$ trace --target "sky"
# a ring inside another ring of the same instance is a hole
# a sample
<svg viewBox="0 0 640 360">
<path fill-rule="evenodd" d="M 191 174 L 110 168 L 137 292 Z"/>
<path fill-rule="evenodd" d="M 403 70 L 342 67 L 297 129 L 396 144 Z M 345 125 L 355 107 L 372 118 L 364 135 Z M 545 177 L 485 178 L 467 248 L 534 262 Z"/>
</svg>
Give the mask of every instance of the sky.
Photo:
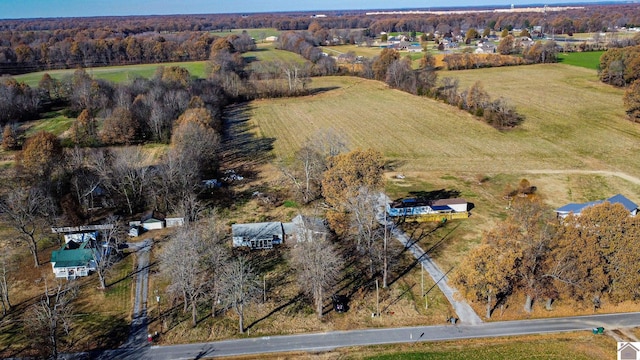
<svg viewBox="0 0 640 360">
<path fill-rule="evenodd" d="M 423 9 L 443 7 L 490 5 L 503 6 L 533 4 L 550 4 L 577 2 L 583 3 L 594 2 L 614 2 L 616 1 L 580 0 L 504 0 L 477 1 L 469 0 L 404 0 L 400 1 L 378 0 L 227 0 L 0 0 L 0 19 L 55 17 L 116 16 L 137 15 L 198 14 L 227 13 L 242 13 L 298 11 L 347 10 L 385 9 L 409 9 L 418 8 Z"/>
</svg>

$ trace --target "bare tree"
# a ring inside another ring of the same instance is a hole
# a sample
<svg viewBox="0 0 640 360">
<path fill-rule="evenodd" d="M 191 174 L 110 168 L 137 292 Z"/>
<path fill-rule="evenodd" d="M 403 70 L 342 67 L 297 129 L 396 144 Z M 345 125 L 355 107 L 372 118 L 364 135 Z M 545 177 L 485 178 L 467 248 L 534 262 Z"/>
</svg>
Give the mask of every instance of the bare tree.
<svg viewBox="0 0 640 360">
<path fill-rule="evenodd" d="M 143 152 L 141 148 L 137 147 L 126 147 L 124 148 L 114 149 L 111 153 L 101 152 L 97 153 L 93 160 L 93 165 L 97 172 L 108 188 L 118 194 L 125 200 L 129 213 L 133 214 L 136 209 L 144 203 L 147 187 L 149 185 L 152 173 L 152 169 L 148 166 L 149 160 L 147 154 Z"/>
<path fill-rule="evenodd" d="M 2 303 L 3 311 L 3 317 L 11 309 L 11 305 L 9 296 L 9 292 L 8 279 L 9 271 L 12 267 L 12 258 L 13 254 L 11 249 L 6 245 L 2 252 L 0 252 L 0 302 Z"/>
<path fill-rule="evenodd" d="M 222 237 L 220 231 L 215 226 L 216 222 L 213 218 L 206 227 L 200 227 L 193 225 L 184 227 L 178 230 L 165 247 L 161 260 L 165 272 L 172 282 L 167 290 L 177 296 L 182 297 L 184 301 L 184 313 L 190 308 L 192 317 L 192 326 L 197 326 L 198 305 L 206 296 L 218 291 L 215 281 L 217 268 L 218 270 L 226 258 L 226 253 L 221 241 Z"/>
<path fill-rule="evenodd" d="M 309 141 L 309 146 L 311 147 L 325 158 L 332 157 L 344 152 L 348 151 L 349 147 L 348 141 L 344 135 L 344 134 L 333 128 L 327 128 L 318 131 L 312 135 Z"/>
<path fill-rule="evenodd" d="M 313 300 L 318 318 L 323 317 L 323 303 L 326 291 L 336 284 L 343 262 L 339 255 L 335 250 L 333 244 L 322 236 L 318 236 L 304 229 L 303 233 L 307 235 L 304 241 L 299 241 L 295 246 L 292 254 L 295 265 L 297 269 L 297 278 L 300 288 Z"/>
<path fill-rule="evenodd" d="M 232 260 L 224 267 L 221 279 L 221 295 L 224 302 L 233 308 L 239 317 L 239 329 L 240 333 L 244 333 L 244 322 L 245 306 L 252 302 L 260 291 L 260 286 L 258 282 L 252 266 L 244 256 L 239 256 Z"/>
<path fill-rule="evenodd" d="M 370 189 L 366 186 L 362 186 L 356 195 L 347 199 L 347 210 L 349 214 L 350 222 L 350 234 L 356 241 L 356 246 L 357 250 L 366 256 L 369 263 L 370 276 L 373 277 L 379 268 L 381 258 L 385 258 L 387 254 L 382 251 L 387 249 L 380 248 L 384 240 L 384 234 L 381 228 L 378 220 L 379 204 L 379 193 Z M 383 282 L 386 284 L 386 278 Z"/>
<path fill-rule="evenodd" d="M 36 342 L 37 346 L 42 348 L 47 354 L 50 359 L 58 359 L 59 340 L 61 336 L 68 335 L 70 330 L 72 311 L 72 302 L 76 298 L 78 290 L 77 286 L 72 281 L 65 284 L 57 283 L 53 289 L 49 289 L 45 279 L 45 292 L 39 302 L 35 303 L 31 309 L 27 312 L 25 320 L 26 326 L 31 334 L 31 339 Z"/>
<path fill-rule="evenodd" d="M 36 187 L 28 189 L 19 187 L 8 192 L 5 198 L 0 201 L 0 213 L 11 225 L 18 233 L 17 238 L 26 244 L 34 259 L 35 268 L 39 266 L 38 253 L 38 243 L 44 232 L 44 225 L 47 219 L 53 215 L 55 208 L 53 201 L 44 190 Z"/>
<path fill-rule="evenodd" d="M 117 259 L 118 245 L 123 238 L 122 227 L 119 220 L 116 216 L 109 216 L 104 223 L 113 225 L 112 229 L 105 229 L 100 231 L 100 237 L 92 246 L 92 254 L 96 269 L 96 272 L 98 276 L 100 289 L 106 289 L 106 278 L 112 266 Z"/>
<path fill-rule="evenodd" d="M 303 202 L 307 203 L 317 198 L 320 194 L 320 185 L 322 178 L 322 174 L 326 168 L 326 161 L 324 157 L 310 146 L 302 146 L 296 153 L 290 166 L 282 166 L 282 171 L 292 185 L 296 193 Z"/>
</svg>

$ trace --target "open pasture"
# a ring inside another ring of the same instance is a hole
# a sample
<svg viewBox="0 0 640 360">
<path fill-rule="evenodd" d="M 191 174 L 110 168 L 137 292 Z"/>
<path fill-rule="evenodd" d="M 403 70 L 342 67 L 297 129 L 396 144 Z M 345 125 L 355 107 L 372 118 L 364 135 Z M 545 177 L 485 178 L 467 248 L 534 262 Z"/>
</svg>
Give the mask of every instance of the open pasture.
<svg viewBox="0 0 640 360">
<path fill-rule="evenodd" d="M 374 148 L 382 151 L 387 158 L 404 163 L 399 171 L 446 171 L 454 173 L 490 173 L 519 172 L 535 169 L 571 169 L 620 170 L 631 173 L 640 174 L 640 164 L 636 161 L 640 143 L 640 127 L 626 120 L 622 106 L 622 90 L 599 83 L 594 71 L 565 65 L 538 65 L 534 66 L 499 68 L 439 73 L 441 77 L 448 76 L 459 79 L 463 90 L 479 80 L 493 98 L 503 97 L 527 118 L 520 128 L 507 131 L 498 131 L 465 112 L 440 102 L 389 89 L 383 83 L 349 77 L 314 78 L 311 87 L 327 90 L 312 96 L 290 99 L 261 100 L 252 103 L 251 116 L 262 136 L 275 138 L 275 153 L 284 158 L 294 152 L 306 139 L 321 129 L 332 128 L 347 138 L 353 148 Z"/>
</svg>

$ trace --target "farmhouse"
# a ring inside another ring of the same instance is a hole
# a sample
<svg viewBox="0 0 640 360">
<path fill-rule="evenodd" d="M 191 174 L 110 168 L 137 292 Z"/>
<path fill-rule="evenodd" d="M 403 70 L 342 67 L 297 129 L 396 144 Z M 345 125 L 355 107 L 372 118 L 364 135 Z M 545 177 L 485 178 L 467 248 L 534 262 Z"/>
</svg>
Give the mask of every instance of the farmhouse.
<svg viewBox="0 0 640 360">
<path fill-rule="evenodd" d="M 468 209 L 468 204 L 466 200 L 460 198 L 438 199 L 433 200 L 416 198 L 406 198 L 387 204 L 386 208 L 388 216 L 395 217 L 418 216 L 436 214 L 467 213 Z"/>
<path fill-rule="evenodd" d="M 73 279 L 89 275 L 90 271 L 95 271 L 96 266 L 94 257 L 98 257 L 102 254 L 96 249 L 97 245 L 98 232 L 93 232 L 77 233 L 64 235 L 65 243 L 60 250 L 56 250 L 52 252 L 50 261 L 52 265 L 53 272 L 57 278 Z"/>
<path fill-rule="evenodd" d="M 326 225 L 322 219 L 308 217 L 301 215 L 297 215 L 292 221 L 287 223 L 277 222 L 267 222 L 244 224 L 232 224 L 232 243 L 233 247 L 248 247 L 252 249 L 271 249 L 275 245 L 282 244 L 285 240 L 299 242 L 309 241 L 320 236 L 324 237 L 328 236 L 329 232 Z"/>
<path fill-rule="evenodd" d="M 638 206 L 633 202 L 621 194 L 618 194 L 605 200 L 599 200 L 583 203 L 571 203 L 563 206 L 555 210 L 557 217 L 562 219 L 571 214 L 579 216 L 582 211 L 583 210 L 589 207 L 600 204 L 604 202 L 608 202 L 612 204 L 616 204 L 617 203 L 621 204 L 630 212 L 630 216 L 635 216 L 638 211 Z"/>
<path fill-rule="evenodd" d="M 285 236 L 284 228 L 282 222 L 260 222 L 262 223 L 239 224 L 232 224 L 232 235 L 233 247 L 248 247 L 252 249 L 271 249 L 275 245 L 281 244 L 284 240 Z"/>
</svg>

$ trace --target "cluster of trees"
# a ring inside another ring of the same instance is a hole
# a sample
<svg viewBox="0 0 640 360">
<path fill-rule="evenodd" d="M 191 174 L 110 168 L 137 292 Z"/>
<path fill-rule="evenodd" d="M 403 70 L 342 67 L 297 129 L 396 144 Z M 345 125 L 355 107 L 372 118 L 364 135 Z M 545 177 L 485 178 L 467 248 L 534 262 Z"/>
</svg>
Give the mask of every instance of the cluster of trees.
<svg viewBox="0 0 640 360">
<path fill-rule="evenodd" d="M 544 301 L 549 311 L 554 300 L 567 300 L 598 308 L 604 300 L 616 303 L 627 300 L 637 300 L 640 296 L 638 289 L 640 280 L 638 276 L 640 255 L 634 249 L 639 245 L 638 228 L 638 218 L 630 216 L 628 211 L 620 204 L 603 203 L 586 209 L 578 216 L 571 215 L 559 223 L 550 210 L 544 207 L 539 200 L 528 197 L 519 197 L 514 200 L 509 218 L 485 235 L 481 244 L 471 251 L 456 271 L 453 280 L 470 300 L 485 302 L 487 319 L 497 306 L 504 305 L 508 298 L 518 293 L 524 295 L 524 310 L 530 312 L 535 301 Z"/>
<path fill-rule="evenodd" d="M 510 66 L 521 65 L 528 63 L 521 57 L 498 54 L 487 54 L 457 53 L 444 54 L 443 60 L 448 70 L 457 70 L 472 69 L 488 67 Z"/>
<path fill-rule="evenodd" d="M 601 81 L 619 87 L 626 87 L 625 93 L 623 99 L 626 113 L 631 121 L 636 122 L 640 122 L 640 45 L 635 45 L 609 49 L 600 57 L 599 76 Z M 636 43 L 640 40 L 640 36 L 636 36 L 634 39 Z"/>
<path fill-rule="evenodd" d="M 359 255 L 357 262 L 362 262 L 370 280 L 382 274 L 383 286 L 386 287 L 389 273 L 392 263 L 388 247 L 388 233 L 378 218 L 383 201 L 381 193 L 384 182 L 383 174 L 384 162 L 382 154 L 373 150 L 354 150 L 346 153 L 346 141 L 331 131 L 318 134 L 304 144 L 302 148 L 281 168 L 297 198 L 305 204 L 321 198 L 330 229 L 341 239 L 346 240 L 345 245 L 350 253 Z"/>
<path fill-rule="evenodd" d="M 0 127 L 10 122 L 19 121 L 24 121 L 36 118 L 42 107 L 42 103 L 44 98 L 42 91 L 39 89 L 34 89 L 23 83 L 18 83 L 15 79 L 8 77 L 0 77 Z"/>
<path fill-rule="evenodd" d="M 632 83 L 636 80 L 640 78 L 640 45 L 626 47 L 609 49 L 600 57 L 599 76 L 601 81 L 605 83 L 620 87 L 626 86 Z"/>
</svg>

